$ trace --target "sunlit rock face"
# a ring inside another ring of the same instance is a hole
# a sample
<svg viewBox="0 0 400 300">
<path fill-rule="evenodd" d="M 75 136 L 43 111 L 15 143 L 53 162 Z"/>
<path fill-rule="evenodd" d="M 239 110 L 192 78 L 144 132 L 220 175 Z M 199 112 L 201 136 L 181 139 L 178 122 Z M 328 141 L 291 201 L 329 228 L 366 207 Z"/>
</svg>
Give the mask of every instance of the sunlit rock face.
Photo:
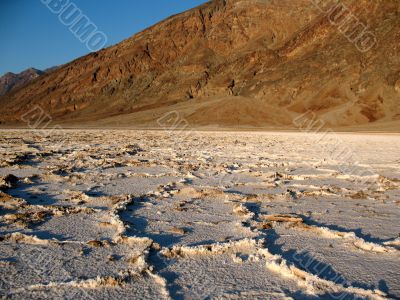
<svg viewBox="0 0 400 300">
<path fill-rule="evenodd" d="M 284 0 L 258 1 L 254 0 L 230 1 L 215 0 L 181 14 L 173 16 L 114 46 L 80 58 L 34 80 L 22 88 L 15 90 L 0 99 L 0 121 L 7 123 L 20 122 L 22 114 L 34 105 L 38 105 L 60 122 L 144 126 L 154 126 L 157 119 L 169 111 L 178 111 L 194 126 L 215 125 L 219 126 L 290 127 L 294 117 L 309 111 L 314 112 L 329 125 L 334 127 L 371 125 L 376 128 L 389 124 L 384 128 L 399 128 L 400 108 L 398 101 L 399 59 L 399 2 L 395 0 L 383 1 L 336 1 Z"/>
</svg>

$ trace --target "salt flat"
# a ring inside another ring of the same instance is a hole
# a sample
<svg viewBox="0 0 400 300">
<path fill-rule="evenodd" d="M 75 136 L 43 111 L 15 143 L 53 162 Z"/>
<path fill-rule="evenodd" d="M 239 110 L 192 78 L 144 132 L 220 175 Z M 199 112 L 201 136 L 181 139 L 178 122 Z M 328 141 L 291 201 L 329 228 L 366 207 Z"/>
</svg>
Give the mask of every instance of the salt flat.
<svg viewBox="0 0 400 300">
<path fill-rule="evenodd" d="M 53 131 L 1 130 L 0 140 L 0 295 L 13 299 L 39 298 L 96 299 L 116 298 L 171 299 L 391 299 L 400 297 L 400 135 L 233 132 L 210 132 L 78 130 Z"/>
</svg>

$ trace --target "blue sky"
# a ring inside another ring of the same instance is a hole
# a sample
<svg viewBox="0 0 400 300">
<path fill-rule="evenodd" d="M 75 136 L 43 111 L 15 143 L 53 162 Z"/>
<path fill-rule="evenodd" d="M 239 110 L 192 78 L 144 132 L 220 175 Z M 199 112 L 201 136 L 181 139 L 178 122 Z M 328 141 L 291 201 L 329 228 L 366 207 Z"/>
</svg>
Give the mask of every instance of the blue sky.
<svg viewBox="0 0 400 300">
<path fill-rule="evenodd" d="M 77 39 L 59 20 L 40 0 L 0 0 L 0 76 L 9 71 L 16 73 L 30 67 L 42 69 L 68 62 L 89 52 L 86 46 Z M 206 2 L 206 0 L 147 0 L 143 1 L 137 0 L 100 0 L 96 1 L 90 0 L 74 0 L 73 3 L 102 31 L 108 36 L 107 46 L 113 45 L 162 20 L 169 16 L 186 10 Z"/>
</svg>

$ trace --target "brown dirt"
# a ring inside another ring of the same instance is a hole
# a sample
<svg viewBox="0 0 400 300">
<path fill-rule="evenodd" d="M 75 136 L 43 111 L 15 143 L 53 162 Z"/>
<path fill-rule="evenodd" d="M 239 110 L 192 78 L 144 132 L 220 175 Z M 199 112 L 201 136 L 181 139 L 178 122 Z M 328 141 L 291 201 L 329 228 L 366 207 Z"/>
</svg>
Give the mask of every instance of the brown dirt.
<svg viewBox="0 0 400 300">
<path fill-rule="evenodd" d="M 400 79 L 399 43 L 400 33 L 400 4 L 398 0 L 361 1 L 343 0 L 354 16 L 368 26 L 377 39 L 377 46 L 362 54 L 310 0 L 229 0 L 215 0 L 183 13 L 172 17 L 111 47 L 75 60 L 0 98 L 0 121 L 3 126 L 16 126 L 27 111 L 38 104 L 55 122 L 63 126 L 136 127 L 159 127 L 156 120 L 169 112 L 174 111 L 192 127 L 207 126 L 234 128 L 293 128 L 292 119 L 308 111 L 314 112 L 327 126 L 341 130 L 400 131 L 399 83 Z"/>
</svg>

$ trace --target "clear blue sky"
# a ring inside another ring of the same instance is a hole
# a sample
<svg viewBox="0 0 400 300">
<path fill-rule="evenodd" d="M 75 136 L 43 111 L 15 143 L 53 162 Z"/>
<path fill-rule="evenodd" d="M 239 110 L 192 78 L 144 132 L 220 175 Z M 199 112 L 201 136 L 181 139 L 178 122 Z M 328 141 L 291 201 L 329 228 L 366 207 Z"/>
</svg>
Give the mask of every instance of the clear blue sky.
<svg viewBox="0 0 400 300">
<path fill-rule="evenodd" d="M 42 69 L 68 62 L 89 52 L 86 46 L 79 41 L 59 20 L 40 0 L 0 0 L 0 76 L 9 71 L 16 73 L 30 67 Z M 108 36 L 108 42 L 106 46 L 110 46 L 119 42 L 171 15 L 181 12 L 206 2 L 205 0 L 95 0 L 72 0 L 95 25 Z"/>
</svg>

